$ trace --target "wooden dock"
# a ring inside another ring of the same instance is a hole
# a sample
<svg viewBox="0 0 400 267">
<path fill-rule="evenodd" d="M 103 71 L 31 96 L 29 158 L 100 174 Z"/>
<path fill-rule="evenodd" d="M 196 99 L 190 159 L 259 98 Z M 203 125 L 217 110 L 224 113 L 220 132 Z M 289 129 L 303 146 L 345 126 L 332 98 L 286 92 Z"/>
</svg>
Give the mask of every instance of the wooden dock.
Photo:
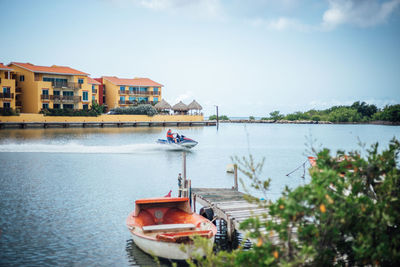
<svg viewBox="0 0 400 267">
<path fill-rule="evenodd" d="M 245 194 L 235 189 L 221 188 L 192 188 L 191 191 L 192 202 L 195 209 L 196 202 L 205 207 L 209 207 L 213 210 L 215 218 L 225 220 L 227 224 L 227 231 L 228 239 L 232 241 L 234 231 L 240 232 L 239 227 L 240 223 L 249 218 L 257 215 L 269 213 L 267 209 L 261 208 L 257 204 L 252 204 L 245 200 L 244 196 Z"/>
<path fill-rule="evenodd" d="M 159 122 L 155 121 L 134 121 L 136 122 L 129 121 L 116 121 L 114 122 L 0 122 L 0 129 L 9 128 L 22 128 L 20 129 L 29 128 L 66 128 L 79 127 L 83 128 L 90 127 L 145 127 L 151 127 L 182 126 L 215 126 L 217 122 L 213 121 L 170 121 L 172 122 L 164 121 Z"/>
</svg>

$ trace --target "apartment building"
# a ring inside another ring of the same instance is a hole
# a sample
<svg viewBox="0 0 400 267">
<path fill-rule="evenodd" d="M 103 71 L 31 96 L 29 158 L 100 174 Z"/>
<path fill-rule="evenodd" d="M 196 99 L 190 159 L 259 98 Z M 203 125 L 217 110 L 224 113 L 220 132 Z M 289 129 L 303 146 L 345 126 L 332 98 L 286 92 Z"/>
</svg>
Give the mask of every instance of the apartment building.
<svg viewBox="0 0 400 267">
<path fill-rule="evenodd" d="M 138 78 L 130 79 L 120 78 L 113 76 L 102 76 L 102 82 L 103 88 L 105 92 L 105 102 L 109 109 L 117 107 L 127 107 L 131 105 L 142 104 L 154 104 L 161 101 L 162 97 L 161 88 L 164 86 L 148 78 Z"/>
<path fill-rule="evenodd" d="M 63 109 L 67 108 L 72 109 L 89 109 L 91 105 L 93 97 L 93 84 L 88 83 L 89 74 L 64 66 L 40 66 L 29 63 L 24 63 L 12 62 L 7 66 L 15 71 L 16 87 L 22 89 L 21 108 L 21 112 L 26 113 L 37 113 L 43 109 L 51 109 L 56 108 Z M 94 98 L 96 99 L 96 94 Z"/>
<path fill-rule="evenodd" d="M 100 104 L 100 89 L 101 83 L 98 81 L 90 77 L 86 77 L 88 78 L 88 83 L 91 87 L 92 97 L 92 101 L 94 101 L 99 104 Z M 102 101 L 101 102 L 102 104 Z"/>
<path fill-rule="evenodd" d="M 10 109 L 8 108 L 16 109 L 16 84 L 14 71 L 12 68 L 8 67 L 1 63 L 0 64 L 0 109 Z"/>
</svg>

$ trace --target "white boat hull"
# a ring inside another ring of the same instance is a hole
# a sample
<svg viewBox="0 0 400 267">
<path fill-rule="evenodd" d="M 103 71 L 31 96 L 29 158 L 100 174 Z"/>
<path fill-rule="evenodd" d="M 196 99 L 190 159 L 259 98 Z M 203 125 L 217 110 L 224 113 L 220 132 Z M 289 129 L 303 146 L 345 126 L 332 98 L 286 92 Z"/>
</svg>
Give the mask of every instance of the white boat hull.
<svg viewBox="0 0 400 267">
<path fill-rule="evenodd" d="M 193 244 L 187 244 L 167 242 L 153 240 L 141 237 L 136 235 L 132 233 L 133 239 L 135 243 L 140 249 L 149 254 L 155 256 L 175 260 L 184 260 L 189 259 L 192 255 L 197 254 L 195 255 L 205 256 L 205 252 L 201 249 L 194 251 Z M 212 245 L 214 242 L 214 236 L 208 240 Z M 184 246 L 185 250 L 182 250 L 182 246 Z"/>
</svg>

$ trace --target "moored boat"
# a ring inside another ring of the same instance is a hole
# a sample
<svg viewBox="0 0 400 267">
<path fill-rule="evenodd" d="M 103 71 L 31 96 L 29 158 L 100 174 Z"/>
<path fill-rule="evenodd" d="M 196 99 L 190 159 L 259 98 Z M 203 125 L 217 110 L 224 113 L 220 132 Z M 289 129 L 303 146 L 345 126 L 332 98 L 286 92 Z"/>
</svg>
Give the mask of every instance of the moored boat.
<svg viewBox="0 0 400 267">
<path fill-rule="evenodd" d="M 129 229 L 137 246 L 144 251 L 152 255 L 164 258 L 176 260 L 182 260 L 190 258 L 193 252 L 204 256 L 204 251 L 200 250 L 194 250 L 192 237 L 199 236 L 207 238 L 209 242 L 213 243 L 217 231 L 216 226 L 207 219 L 191 211 L 188 198 L 178 198 L 163 197 L 159 198 L 140 199 L 135 201 L 135 211 L 128 216 L 126 222 Z"/>
</svg>

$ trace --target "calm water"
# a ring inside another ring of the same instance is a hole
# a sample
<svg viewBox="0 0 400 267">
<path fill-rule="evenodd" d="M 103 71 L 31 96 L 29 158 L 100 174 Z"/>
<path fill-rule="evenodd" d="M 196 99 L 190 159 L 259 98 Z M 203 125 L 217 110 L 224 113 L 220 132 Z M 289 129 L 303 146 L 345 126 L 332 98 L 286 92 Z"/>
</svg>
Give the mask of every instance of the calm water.
<svg viewBox="0 0 400 267">
<path fill-rule="evenodd" d="M 182 170 L 181 152 L 167 149 L 161 145 L 154 144 L 155 139 L 164 137 L 167 128 L 48 129 L 0 130 L 0 265 L 25 266 L 122 266 L 155 264 L 152 260 L 135 246 L 125 225 L 125 219 L 134 206 L 134 201 L 138 198 L 162 196 L 173 190 L 173 196 L 177 191 L 177 175 Z M 321 145 L 333 149 L 359 149 L 358 139 L 368 144 L 378 141 L 385 146 L 392 137 L 400 137 L 400 127 L 365 125 L 286 125 L 264 124 L 221 124 L 218 131 L 215 127 L 172 128 L 198 141 L 199 145 L 190 151 L 187 156 L 188 177 L 192 180 L 192 187 L 230 187 L 234 184 L 232 175 L 226 173 L 226 165 L 231 163 L 231 156 L 244 156 L 250 153 L 258 160 L 265 156 L 263 178 L 272 177 L 272 184 L 269 198 L 276 200 L 285 184 L 293 187 L 306 182 L 308 178 L 302 179 L 302 167 L 290 176 L 285 175 L 306 161 L 308 139 L 316 139 L 314 147 Z"/>
</svg>

